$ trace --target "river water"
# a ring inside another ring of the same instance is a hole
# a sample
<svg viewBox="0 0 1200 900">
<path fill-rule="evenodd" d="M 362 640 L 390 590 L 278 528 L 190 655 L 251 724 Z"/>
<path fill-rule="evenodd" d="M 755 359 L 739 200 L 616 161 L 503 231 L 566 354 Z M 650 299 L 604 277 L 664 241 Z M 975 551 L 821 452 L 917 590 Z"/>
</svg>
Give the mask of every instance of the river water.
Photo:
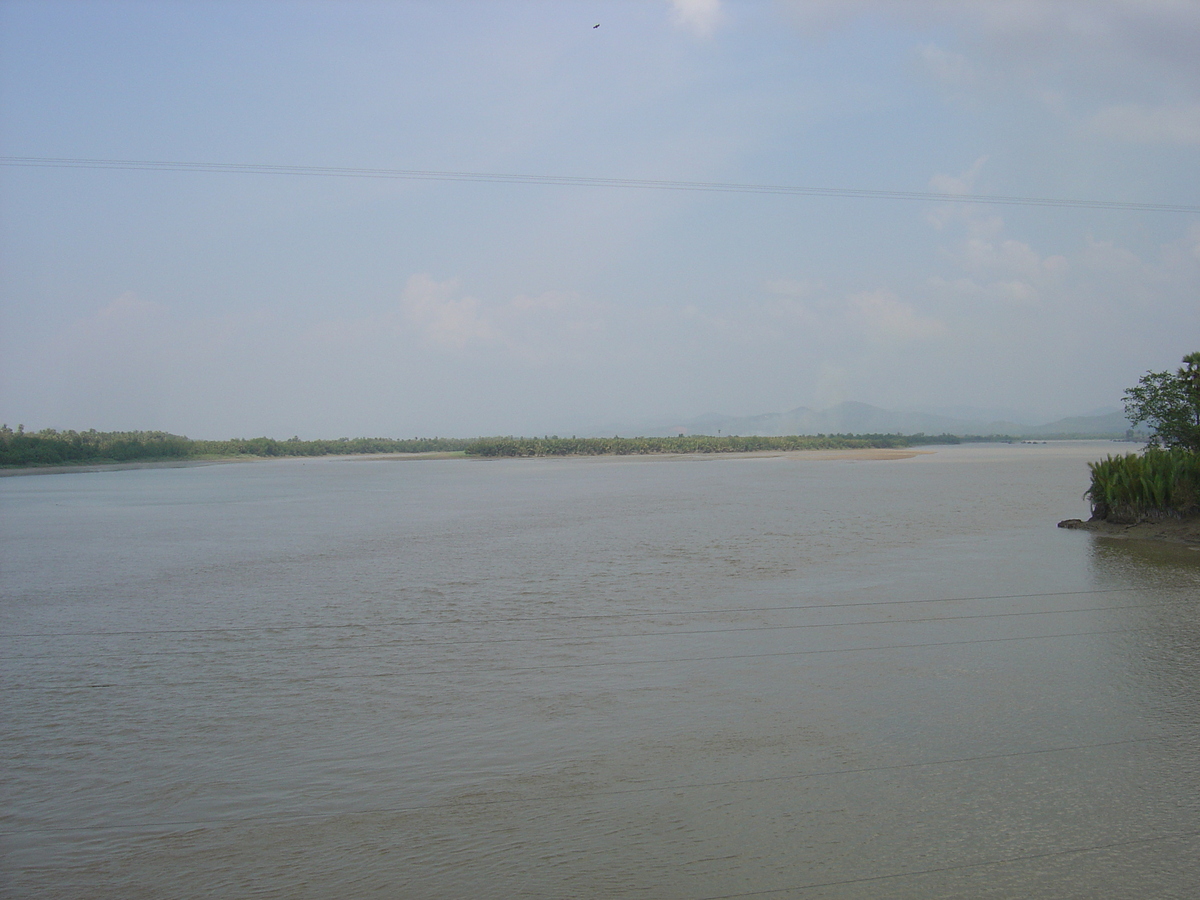
<svg viewBox="0 0 1200 900">
<path fill-rule="evenodd" d="M 740 457 L 443 460 L 325 459 L 0 478 L 0 748 L 0 893 L 15 898 L 701 898 L 1195 898 L 1200 864 L 1200 552 L 1055 529 L 1057 519 L 1085 515 L 1086 461 L 1123 448 L 1106 442 L 942 447 L 911 459 L 881 461 Z"/>
</svg>

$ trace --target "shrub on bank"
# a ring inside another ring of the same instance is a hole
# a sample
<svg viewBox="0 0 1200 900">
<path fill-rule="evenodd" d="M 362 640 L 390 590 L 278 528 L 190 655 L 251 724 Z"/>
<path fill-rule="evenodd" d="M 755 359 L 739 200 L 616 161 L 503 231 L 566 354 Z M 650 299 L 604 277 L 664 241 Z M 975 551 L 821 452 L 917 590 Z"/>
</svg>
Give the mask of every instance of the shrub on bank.
<svg viewBox="0 0 1200 900">
<path fill-rule="evenodd" d="M 1183 449 L 1166 450 L 1149 448 L 1142 454 L 1128 454 L 1090 463 L 1091 485 L 1086 494 L 1092 506 L 1093 518 L 1117 522 L 1136 522 L 1156 519 L 1200 516 L 1200 452 Z"/>
<path fill-rule="evenodd" d="M 111 461 L 122 462 L 143 459 L 183 459 L 193 455 L 192 442 L 186 438 L 162 432 L 79 432 L 48 429 L 37 432 L 26 432 L 20 427 L 15 432 L 6 426 L 0 427 L 0 465 L 13 466 L 38 465 L 53 465 L 99 461 Z"/>
</svg>

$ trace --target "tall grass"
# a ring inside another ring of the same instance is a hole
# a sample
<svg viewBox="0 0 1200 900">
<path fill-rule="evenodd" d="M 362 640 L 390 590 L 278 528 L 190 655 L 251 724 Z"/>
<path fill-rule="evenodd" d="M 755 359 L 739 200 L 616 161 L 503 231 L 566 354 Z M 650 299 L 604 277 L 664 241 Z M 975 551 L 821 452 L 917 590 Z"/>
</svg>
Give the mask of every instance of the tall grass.
<svg viewBox="0 0 1200 900">
<path fill-rule="evenodd" d="M 1186 517 L 1200 515 L 1200 452 L 1180 449 L 1165 450 L 1150 448 L 1143 453 L 1108 457 L 1102 461 L 1090 463 L 1091 485 L 1086 494 L 1091 504 L 1094 518 L 1120 522 L 1135 522 L 1149 519 Z"/>
</svg>

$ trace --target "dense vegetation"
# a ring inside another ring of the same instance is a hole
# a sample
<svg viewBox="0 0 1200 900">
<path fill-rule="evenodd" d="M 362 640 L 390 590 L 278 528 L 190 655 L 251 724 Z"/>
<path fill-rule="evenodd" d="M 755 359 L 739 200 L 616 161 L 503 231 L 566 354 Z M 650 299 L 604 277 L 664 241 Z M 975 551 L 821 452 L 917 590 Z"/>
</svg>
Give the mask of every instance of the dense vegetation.
<svg viewBox="0 0 1200 900">
<path fill-rule="evenodd" d="M 296 437 L 282 441 L 265 437 L 219 441 L 196 440 L 163 432 L 80 432 L 49 429 L 36 432 L 16 431 L 0 425 L 0 466 L 25 466 L 252 457 L 274 457 L 458 451 L 477 457 L 525 457 L 736 452 L 904 447 L 922 444 L 957 443 L 965 439 L 950 435 L 935 436 L 886 434 L 793 436 L 784 437 L 687 435 L 670 437 L 559 438 L 498 437 L 463 439 L 433 437 L 402 440 L 371 438 L 303 441 Z"/>
<path fill-rule="evenodd" d="M 1125 392 L 1126 417 L 1134 424 L 1147 423 L 1152 429 L 1147 449 L 1141 454 L 1128 454 L 1089 464 L 1092 482 L 1087 492 L 1095 519 L 1117 522 L 1134 522 L 1164 518 L 1200 516 L 1200 352 L 1183 357 L 1183 365 L 1175 372 L 1147 372 L 1136 386 Z"/>
<path fill-rule="evenodd" d="M 465 439 L 427 438 L 400 440 L 373 438 L 303 441 L 296 437 L 283 441 L 264 437 L 223 441 L 195 440 L 163 432 L 85 432 L 46 430 L 26 433 L 20 426 L 16 432 L 5 425 L 0 427 L 0 466 L 50 465 L 161 460 L 181 460 L 245 456 L 250 457 L 317 456 L 346 454 L 395 453 L 464 450 L 471 442 Z"/>
<path fill-rule="evenodd" d="M 1200 351 L 1183 357 L 1183 366 L 1175 371 L 1147 372 L 1139 381 L 1138 385 L 1125 392 L 1125 408 L 1127 417 L 1132 424 L 1148 423 L 1152 429 L 1149 444 L 1153 447 L 1177 448 L 1200 451 Z"/>
<path fill-rule="evenodd" d="M 36 432 L 0 426 L 0 466 L 43 466 L 145 461 L 195 460 L 245 457 L 256 458 L 391 453 L 456 452 L 479 457 L 529 457 L 775 451 L 873 448 L 894 448 L 932 444 L 952 444 L 967 441 L 1012 441 L 1011 436 L 961 437 L 952 435 L 846 434 L 777 437 L 687 435 L 668 437 L 561 438 L 557 437 L 417 438 L 404 440 L 369 438 L 303 441 L 296 437 L 282 441 L 265 437 L 219 441 L 195 440 L 163 432 L 80 432 L 49 429 Z"/>
<path fill-rule="evenodd" d="M 711 453 L 878 448 L 899 448 L 915 446 L 957 444 L 968 442 L 1015 442 L 1019 439 L 1006 435 L 969 436 L 912 434 L 865 434 L 793 435 L 789 436 L 687 435 L 664 437 L 561 438 L 556 436 L 539 438 L 507 437 L 480 438 L 469 442 L 466 448 L 467 455 L 491 457 L 523 457 L 613 455 L 635 455 L 669 453 Z"/>
<path fill-rule="evenodd" d="M 868 435 L 790 436 L 786 437 L 681 435 L 670 437 L 561 438 L 557 437 L 533 438 L 511 437 L 482 438 L 470 443 L 467 454 L 488 457 L 533 457 L 583 455 L 616 455 L 682 453 L 701 453 L 904 447 L 909 445 L 908 439 L 900 435 Z"/>
<path fill-rule="evenodd" d="M 1168 450 L 1149 448 L 1143 453 L 1112 457 L 1088 465 L 1091 471 L 1091 485 L 1087 493 L 1095 518 L 1116 522 L 1135 522 L 1149 519 L 1200 516 L 1200 452 L 1179 448 Z"/>
</svg>

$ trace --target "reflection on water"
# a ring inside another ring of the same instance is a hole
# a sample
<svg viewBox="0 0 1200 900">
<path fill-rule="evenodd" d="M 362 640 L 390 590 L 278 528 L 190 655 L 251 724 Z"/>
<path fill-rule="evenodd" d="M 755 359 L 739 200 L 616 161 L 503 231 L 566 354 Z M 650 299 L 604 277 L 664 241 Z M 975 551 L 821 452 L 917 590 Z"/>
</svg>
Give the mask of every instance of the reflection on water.
<svg viewBox="0 0 1200 900">
<path fill-rule="evenodd" d="M 1124 539 L 1100 534 L 1096 536 L 1091 548 L 1092 563 L 1100 578 L 1109 579 L 1116 583 L 1123 579 L 1143 587 L 1153 584 L 1157 578 L 1167 586 L 1195 585 L 1200 577 L 1200 550 L 1197 546 L 1178 543 Z"/>
<path fill-rule="evenodd" d="M 1165 726 L 1175 726 L 1185 740 L 1200 724 L 1200 550 L 1186 545 L 1098 537 L 1090 548 L 1097 584 L 1134 587 L 1144 600 L 1138 611 L 1136 644 L 1129 656 L 1129 674 L 1139 680 L 1139 693 L 1147 702 L 1145 709 Z M 1192 782 L 1200 790 L 1200 782 Z"/>
<path fill-rule="evenodd" d="M 1109 444 L 943 447 L 934 455 L 884 463 L 787 459 L 630 459 L 394 462 L 331 460 L 6 479 L 0 482 L 0 670 L 4 894 L 16 897 L 619 897 L 1192 897 L 1200 877 L 1197 754 L 1199 552 L 1113 541 L 1053 527 L 1081 510 L 1085 461 L 1105 455 Z"/>
</svg>

